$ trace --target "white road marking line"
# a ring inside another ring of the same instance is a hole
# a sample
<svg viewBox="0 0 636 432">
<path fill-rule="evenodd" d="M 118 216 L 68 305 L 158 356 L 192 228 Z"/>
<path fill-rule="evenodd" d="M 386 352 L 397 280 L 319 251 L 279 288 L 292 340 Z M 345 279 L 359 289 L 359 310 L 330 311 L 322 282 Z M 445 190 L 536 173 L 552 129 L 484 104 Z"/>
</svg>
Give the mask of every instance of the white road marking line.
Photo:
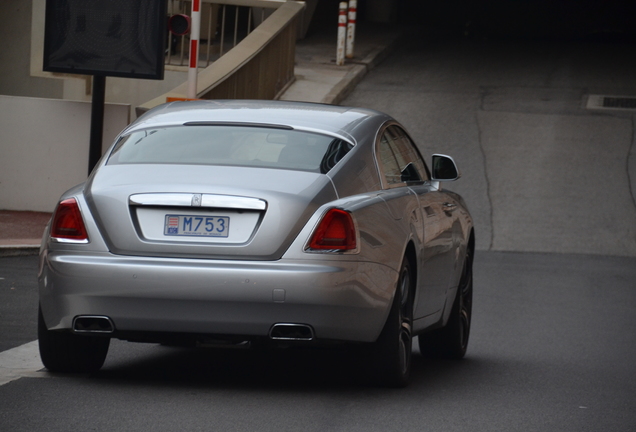
<svg viewBox="0 0 636 432">
<path fill-rule="evenodd" d="M 0 353 L 0 386 L 23 377 L 45 377 L 49 376 L 48 372 L 42 370 L 44 367 L 40 359 L 38 345 L 38 341 L 36 340 L 12 349 Z"/>
</svg>

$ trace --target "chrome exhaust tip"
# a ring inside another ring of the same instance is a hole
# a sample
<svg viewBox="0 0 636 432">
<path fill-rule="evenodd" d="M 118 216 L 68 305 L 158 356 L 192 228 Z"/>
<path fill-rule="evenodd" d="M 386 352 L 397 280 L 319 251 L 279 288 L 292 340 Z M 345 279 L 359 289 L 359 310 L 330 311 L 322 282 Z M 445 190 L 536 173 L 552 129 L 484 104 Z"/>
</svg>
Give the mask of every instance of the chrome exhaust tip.
<svg viewBox="0 0 636 432">
<path fill-rule="evenodd" d="M 72 328 L 75 333 L 98 333 L 102 334 L 113 333 L 115 328 L 111 319 L 106 316 L 78 316 L 74 318 Z"/>
<path fill-rule="evenodd" d="M 312 327 L 306 324 L 288 323 L 277 323 L 272 326 L 269 333 L 270 339 L 276 340 L 299 341 L 310 341 L 314 339 L 314 331 Z"/>
</svg>

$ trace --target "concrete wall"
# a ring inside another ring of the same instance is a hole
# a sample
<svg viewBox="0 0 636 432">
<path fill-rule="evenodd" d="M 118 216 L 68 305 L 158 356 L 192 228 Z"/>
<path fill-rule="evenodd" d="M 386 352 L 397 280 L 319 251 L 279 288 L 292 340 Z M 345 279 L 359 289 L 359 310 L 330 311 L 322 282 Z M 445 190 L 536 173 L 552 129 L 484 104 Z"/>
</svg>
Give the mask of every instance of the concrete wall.
<svg viewBox="0 0 636 432">
<path fill-rule="evenodd" d="M 131 118 L 136 118 L 134 111 L 135 107 L 139 106 L 154 98 L 171 90 L 187 81 L 187 72 L 166 70 L 164 76 L 164 80 L 133 79 L 114 77 L 106 77 L 106 84 L 105 99 L 107 103 L 126 104 L 131 107 Z M 88 77 L 88 90 L 85 89 L 85 85 L 76 85 L 77 79 L 70 79 L 64 80 L 64 99 L 91 101 L 92 97 L 92 77 Z"/>
<path fill-rule="evenodd" d="M 87 178 L 91 103 L 84 102 L 5 96 L 0 96 L 0 209 L 9 210 L 53 211 L 60 195 L 71 187 L 82 182 Z M 103 141 L 103 151 L 108 148 L 117 134 L 129 123 L 130 105 L 107 104 L 105 110 Z"/>
<path fill-rule="evenodd" d="M 32 2 L 28 0 L 17 1 L 5 0 L 0 0 L 0 13 L 3 18 L 0 28 L 0 40 L 2 44 L 0 51 L 0 94 L 9 95 L 54 98 L 63 98 L 63 81 L 61 80 L 30 76 L 30 64 L 32 8 Z"/>
<path fill-rule="evenodd" d="M 398 2 L 395 0 L 367 0 L 366 5 L 366 18 L 368 22 L 385 23 L 392 23 L 396 21 L 397 17 L 397 6 Z"/>
<path fill-rule="evenodd" d="M 43 60 L 45 10 L 46 0 L 26 0 L 18 4 L 24 3 L 29 5 L 30 15 L 21 14 L 16 18 L 20 23 L 15 26 L 30 30 L 17 31 L 7 38 L 12 44 L 18 39 L 18 35 L 22 35 L 25 40 L 17 42 L 25 47 L 19 51 L 7 56 L 6 63 L 11 64 L 16 61 L 28 64 L 30 51 L 30 66 L 20 73 L 13 73 L 6 76 L 6 83 L 5 87 L 13 90 L 5 92 L 0 85 L 0 94 L 23 96 L 48 97 L 76 100 L 90 101 L 92 97 L 92 81 L 90 76 L 62 74 L 56 74 L 42 71 Z M 140 105 L 172 89 L 187 80 L 187 68 L 178 69 L 173 67 L 166 67 L 163 80 L 150 80 L 107 77 L 105 98 L 106 102 L 131 104 L 131 116 L 135 107 Z M 52 88 L 56 88 L 56 93 L 50 94 L 39 91 L 27 91 L 30 81 L 39 80 Z M 23 59 L 19 59 L 18 55 L 22 55 Z"/>
</svg>

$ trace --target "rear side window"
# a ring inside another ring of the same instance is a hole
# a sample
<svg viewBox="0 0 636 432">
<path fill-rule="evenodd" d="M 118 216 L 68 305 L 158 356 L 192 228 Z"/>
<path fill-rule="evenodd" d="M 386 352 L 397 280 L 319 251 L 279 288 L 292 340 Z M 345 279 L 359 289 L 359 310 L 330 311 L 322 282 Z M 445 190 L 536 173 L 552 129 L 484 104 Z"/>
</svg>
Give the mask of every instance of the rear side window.
<svg viewBox="0 0 636 432">
<path fill-rule="evenodd" d="M 378 142 L 376 152 L 379 164 L 387 186 L 392 187 L 404 185 L 408 182 L 421 182 L 429 179 L 428 172 L 426 166 L 414 145 L 403 130 L 393 124 L 384 130 Z"/>
<path fill-rule="evenodd" d="M 392 141 L 396 149 L 396 157 L 402 170 L 411 162 L 421 180 L 428 180 L 429 178 L 428 171 L 425 164 L 416 148 L 415 144 L 410 139 L 406 133 L 400 128 L 396 126 L 390 126 L 387 131 L 392 135 L 393 139 Z"/>
<path fill-rule="evenodd" d="M 294 130 L 254 127 L 249 126 L 198 125 L 161 128 L 136 131 L 119 139 L 108 160 L 107 165 L 128 164 L 179 164 L 245 166 L 286 169 L 322 173 L 327 173 L 350 151 L 353 145 L 340 139 L 324 135 Z"/>
<path fill-rule="evenodd" d="M 383 173 L 387 182 L 389 185 L 401 183 L 401 170 L 396 158 L 395 152 L 390 142 L 392 138 L 385 132 L 381 137 L 379 147 L 379 160 L 383 169 Z"/>
</svg>

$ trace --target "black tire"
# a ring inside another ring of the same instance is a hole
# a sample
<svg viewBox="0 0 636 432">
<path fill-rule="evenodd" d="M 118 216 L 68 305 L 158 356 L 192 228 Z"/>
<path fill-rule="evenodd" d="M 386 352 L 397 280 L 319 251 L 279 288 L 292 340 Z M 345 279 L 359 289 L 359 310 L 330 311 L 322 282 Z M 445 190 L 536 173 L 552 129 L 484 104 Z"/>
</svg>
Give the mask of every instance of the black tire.
<svg viewBox="0 0 636 432">
<path fill-rule="evenodd" d="M 405 256 L 402 263 L 398 282 L 391 309 L 385 325 L 379 337 L 373 346 L 374 374 L 377 382 L 382 385 L 392 387 L 403 387 L 407 385 L 410 376 L 412 343 L 413 303 L 413 279 L 409 263 Z"/>
<path fill-rule="evenodd" d="M 89 373 L 98 371 L 102 366 L 106 358 L 111 338 L 77 335 L 71 333 L 51 331 L 47 328 L 40 308 L 38 316 L 38 341 L 41 360 L 45 367 L 52 372 L 77 373 Z"/>
<path fill-rule="evenodd" d="M 449 319 L 445 327 L 431 332 L 420 335 L 418 338 L 421 353 L 426 356 L 447 358 L 452 359 L 460 359 L 464 357 L 466 353 L 469 339 L 472 315 L 473 279 L 472 262 L 473 264 L 472 251 L 468 249 L 464 262 L 462 274 Z"/>
</svg>

